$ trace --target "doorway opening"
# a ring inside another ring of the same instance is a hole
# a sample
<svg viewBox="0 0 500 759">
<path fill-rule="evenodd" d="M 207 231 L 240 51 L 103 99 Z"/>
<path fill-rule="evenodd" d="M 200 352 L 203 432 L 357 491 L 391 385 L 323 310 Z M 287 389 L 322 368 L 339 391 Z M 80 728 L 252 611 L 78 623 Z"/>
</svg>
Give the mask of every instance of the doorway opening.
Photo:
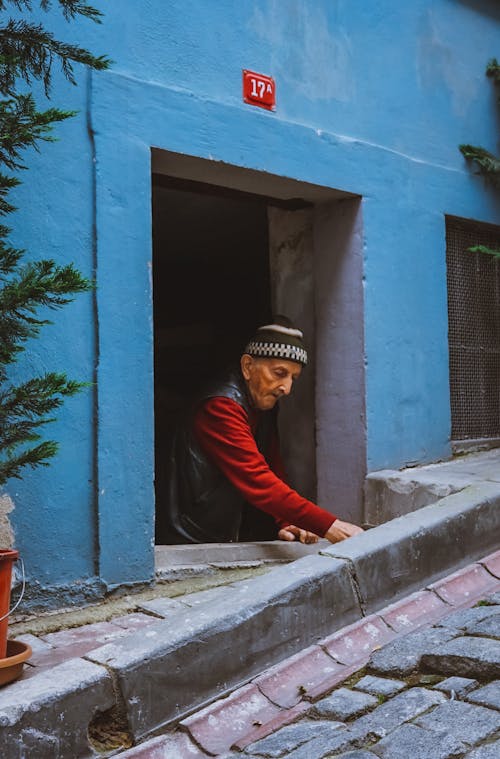
<svg viewBox="0 0 500 759">
<path fill-rule="evenodd" d="M 156 544 L 167 545 L 165 507 L 168 483 L 164 475 L 171 437 L 180 414 L 184 413 L 198 390 L 230 364 L 237 363 L 248 338 L 275 313 L 285 314 L 304 331 L 310 361 L 291 397 L 280 403 L 278 425 L 288 483 L 303 495 L 350 521 L 361 521 L 364 477 L 366 470 L 366 440 L 364 416 L 363 245 L 360 197 L 333 189 L 218 162 L 152 148 L 153 289 L 155 349 L 155 438 Z"/>
<path fill-rule="evenodd" d="M 156 524 L 156 542 L 163 542 L 165 535 L 164 513 L 165 483 L 161 476 L 172 433 L 180 416 L 204 385 L 238 360 L 243 347 L 259 325 L 268 321 L 271 315 L 270 279 L 268 245 L 267 204 L 261 197 L 222 191 L 202 183 L 181 181 L 156 174 L 153 178 L 153 287 L 155 346 L 155 392 Z"/>
</svg>

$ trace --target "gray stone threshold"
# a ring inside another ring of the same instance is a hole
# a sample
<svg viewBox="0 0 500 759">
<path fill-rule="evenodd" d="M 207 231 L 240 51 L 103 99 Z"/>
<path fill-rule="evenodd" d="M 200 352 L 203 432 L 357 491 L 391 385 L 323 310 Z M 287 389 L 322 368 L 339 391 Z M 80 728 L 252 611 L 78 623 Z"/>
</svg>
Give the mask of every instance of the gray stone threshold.
<svg viewBox="0 0 500 759">
<path fill-rule="evenodd" d="M 260 542 L 238 543 L 222 543 L 155 546 L 155 570 L 157 580 L 162 581 L 176 580 L 191 576 L 209 574 L 212 569 L 247 569 L 292 562 L 309 555 L 317 554 L 320 549 L 329 545 L 328 541 L 322 539 L 316 544 L 305 545 L 295 542 L 288 543 L 280 540 Z"/>
<path fill-rule="evenodd" d="M 229 585 L 241 579 L 245 579 L 269 571 L 272 567 L 291 562 L 308 555 L 317 554 L 320 548 L 330 545 L 322 539 L 318 544 L 308 545 L 278 541 L 265 542 L 205 544 L 155 547 L 155 583 L 140 587 L 119 589 L 93 602 L 87 599 L 85 603 L 68 603 L 67 597 L 52 608 L 36 607 L 32 610 L 26 602 L 12 617 L 9 628 L 11 635 L 17 636 L 27 632 L 37 634 L 51 632 L 70 627 L 108 620 L 115 616 L 132 612 L 144 602 L 163 596 L 178 597 L 204 591 L 210 588 Z M 20 581 L 14 589 L 14 595 L 20 591 Z"/>
<path fill-rule="evenodd" d="M 48 671 L 0 690 L 0 747 L 8 747 L 13 735 L 37 735 L 36 750 L 26 744 L 25 759 L 51 757 L 57 743 L 60 758 L 92 755 L 87 740 L 87 727 L 98 710 L 119 712 L 136 742 L 142 740 L 251 679 L 261 671 L 347 625 L 497 549 L 500 530 L 500 483 L 488 482 L 470 486 L 430 505 L 335 546 L 322 547 L 314 553 L 230 587 L 218 598 L 209 598 L 192 608 L 174 608 L 165 612 L 165 618 L 144 630 L 123 637 Z M 1 754 L 10 759 L 8 750 Z"/>
</svg>

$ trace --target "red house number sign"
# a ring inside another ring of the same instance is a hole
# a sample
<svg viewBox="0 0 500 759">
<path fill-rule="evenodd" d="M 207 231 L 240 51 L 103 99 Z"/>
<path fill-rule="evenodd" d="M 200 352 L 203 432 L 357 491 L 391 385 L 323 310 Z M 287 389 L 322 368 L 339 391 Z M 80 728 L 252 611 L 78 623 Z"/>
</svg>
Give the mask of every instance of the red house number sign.
<svg viewBox="0 0 500 759">
<path fill-rule="evenodd" d="M 244 102 L 271 110 L 275 110 L 275 95 L 276 91 L 275 82 L 272 77 L 247 70 L 243 70 L 243 96 Z"/>
</svg>

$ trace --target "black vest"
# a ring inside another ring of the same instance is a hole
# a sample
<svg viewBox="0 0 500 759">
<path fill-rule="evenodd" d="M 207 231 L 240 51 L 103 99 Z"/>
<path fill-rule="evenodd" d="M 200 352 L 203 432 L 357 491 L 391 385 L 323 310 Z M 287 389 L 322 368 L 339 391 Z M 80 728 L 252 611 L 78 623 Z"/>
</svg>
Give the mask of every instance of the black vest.
<svg viewBox="0 0 500 759">
<path fill-rule="evenodd" d="M 272 517 L 246 504 L 242 495 L 207 457 L 199 445 L 193 433 L 193 418 L 199 404 L 212 397 L 227 397 L 239 404 L 249 414 L 252 409 L 245 382 L 240 373 L 236 371 L 220 382 L 215 383 L 202 394 L 187 417 L 177 428 L 171 445 L 166 468 L 166 520 L 168 527 L 167 542 L 186 543 L 233 542 L 241 540 L 264 540 L 277 538 L 277 527 Z M 260 451 L 265 457 L 272 435 L 276 434 L 276 415 L 270 412 L 260 414 L 254 438 Z"/>
</svg>

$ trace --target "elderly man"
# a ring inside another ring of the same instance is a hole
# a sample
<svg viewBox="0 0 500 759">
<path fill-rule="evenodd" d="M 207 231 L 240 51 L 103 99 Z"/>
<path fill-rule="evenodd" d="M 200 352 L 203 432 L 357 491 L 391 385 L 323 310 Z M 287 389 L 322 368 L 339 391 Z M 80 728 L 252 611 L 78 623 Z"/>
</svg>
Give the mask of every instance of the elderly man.
<svg viewBox="0 0 500 759">
<path fill-rule="evenodd" d="M 274 409 L 280 398 L 289 395 L 307 361 L 302 332 L 294 327 L 286 317 L 274 317 L 273 323 L 261 327 L 247 345 L 240 361 L 240 367 L 205 391 L 194 406 L 189 418 L 176 434 L 169 463 L 168 506 L 169 538 L 171 542 L 224 542 L 265 539 L 299 540 L 304 543 L 316 542 L 321 535 L 334 543 L 362 532 L 361 528 L 343 521 L 300 495 L 286 484 L 278 446 Z"/>
</svg>

